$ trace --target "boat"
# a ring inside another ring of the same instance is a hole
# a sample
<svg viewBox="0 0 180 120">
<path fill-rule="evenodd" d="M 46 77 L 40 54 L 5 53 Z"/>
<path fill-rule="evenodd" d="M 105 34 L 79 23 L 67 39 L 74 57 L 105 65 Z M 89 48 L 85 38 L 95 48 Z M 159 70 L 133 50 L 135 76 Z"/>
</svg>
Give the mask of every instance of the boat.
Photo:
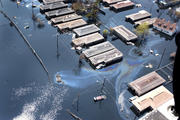
<svg viewBox="0 0 180 120">
<path fill-rule="evenodd" d="M 101 96 L 94 97 L 94 100 L 95 102 L 105 100 L 107 97 L 105 95 L 101 95 Z"/>
</svg>

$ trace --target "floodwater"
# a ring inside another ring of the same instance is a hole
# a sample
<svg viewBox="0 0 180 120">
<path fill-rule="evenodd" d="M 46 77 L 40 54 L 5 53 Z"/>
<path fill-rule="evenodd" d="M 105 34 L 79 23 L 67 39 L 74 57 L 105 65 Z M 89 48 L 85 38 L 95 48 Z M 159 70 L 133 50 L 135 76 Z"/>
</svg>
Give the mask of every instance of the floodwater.
<svg viewBox="0 0 180 120">
<path fill-rule="evenodd" d="M 135 55 L 133 51 L 138 48 L 131 45 L 127 45 L 118 39 L 116 40 L 112 40 L 112 36 L 108 37 L 108 40 L 120 50 L 124 53 L 123 61 L 100 70 L 94 70 L 84 61 L 80 68 L 78 63 L 79 57 L 72 48 L 70 44 L 73 36 L 74 35 L 70 32 L 62 34 L 57 33 L 57 29 L 50 25 L 45 16 L 40 13 L 38 7 L 32 9 L 30 0 L 23 0 L 19 6 L 14 2 L 10 0 L 1 0 L 0 10 L 2 10 L 8 14 L 22 31 L 38 54 L 40 55 L 50 74 L 50 81 L 48 78 L 44 70 L 18 33 L 14 27 L 10 26 L 9 22 L 0 14 L 0 96 L 0 120 L 67 120 L 74 119 L 65 111 L 68 109 L 84 120 L 134 120 L 135 115 L 130 108 L 133 105 L 129 103 L 128 99 L 133 96 L 127 89 L 127 84 L 135 79 L 156 69 L 160 61 L 164 48 L 166 48 L 165 55 L 162 61 L 161 66 L 165 65 L 171 62 L 169 59 L 169 54 L 177 49 L 173 39 L 168 39 L 164 36 L 157 33 L 150 29 L 149 34 L 141 47 L 144 56 Z M 156 10 L 157 6 L 150 0 L 145 0 L 141 1 L 137 0 L 132 0 L 136 3 L 141 3 L 143 7 L 141 8 L 135 8 L 124 12 L 116 13 L 102 6 L 102 10 L 106 11 L 106 15 L 99 14 L 99 18 L 102 22 L 101 31 L 107 27 L 113 27 L 122 24 L 132 31 L 133 29 L 133 25 L 125 21 L 125 15 L 137 12 L 142 9 L 144 9 L 152 13 L 152 17 L 158 16 L 173 21 L 174 19 L 169 15 L 168 10 L 160 10 L 159 14 Z M 94 103 L 93 96 L 99 96 L 101 89 L 105 78 L 103 92 L 107 97 L 107 99 L 99 103 Z M 38 23 L 32 20 L 32 13 L 33 13 L 44 22 L 44 27 L 38 27 Z M 64 84 L 59 84 L 55 82 L 55 75 L 61 74 Z M 153 68 L 144 68 L 149 63 L 153 64 Z M 57 34 L 59 34 L 59 47 L 57 48 Z M 34 0 L 34 4 L 40 6 L 38 1 Z M 150 54 L 149 49 L 154 50 L 154 54 Z M 172 90 L 170 85 L 165 86 L 170 90 Z M 155 56 L 155 52 L 159 54 L 159 56 Z M 59 57 L 57 57 L 57 51 L 59 52 Z M 179 26 L 180 22 L 176 24 Z"/>
</svg>

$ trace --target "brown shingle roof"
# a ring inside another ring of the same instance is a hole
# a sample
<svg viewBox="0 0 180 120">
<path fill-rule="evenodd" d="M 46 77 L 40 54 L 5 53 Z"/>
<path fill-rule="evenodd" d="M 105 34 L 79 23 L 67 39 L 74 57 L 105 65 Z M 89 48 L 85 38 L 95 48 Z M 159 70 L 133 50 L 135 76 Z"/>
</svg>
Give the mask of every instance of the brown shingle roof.
<svg viewBox="0 0 180 120">
<path fill-rule="evenodd" d="M 164 30 L 173 32 L 174 30 L 175 32 L 176 27 L 176 23 L 173 23 L 173 24 L 169 21 L 165 21 L 165 19 L 156 19 L 155 23 L 153 25 Z"/>
</svg>

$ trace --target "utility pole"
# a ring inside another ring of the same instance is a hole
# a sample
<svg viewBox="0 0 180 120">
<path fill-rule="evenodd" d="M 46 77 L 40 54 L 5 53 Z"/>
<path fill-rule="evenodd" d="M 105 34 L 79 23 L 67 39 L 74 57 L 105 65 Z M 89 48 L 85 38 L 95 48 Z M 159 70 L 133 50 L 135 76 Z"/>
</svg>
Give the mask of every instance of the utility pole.
<svg viewBox="0 0 180 120">
<path fill-rule="evenodd" d="M 163 52 L 158 66 L 157 69 L 159 68 L 162 62 L 162 60 L 164 56 L 164 54 L 166 50 L 166 47 Z"/>
<path fill-rule="evenodd" d="M 79 109 L 79 101 L 80 93 L 78 93 L 76 98 L 73 100 L 72 104 L 73 108 L 77 110 L 78 113 Z"/>
<path fill-rule="evenodd" d="M 32 11 L 32 16 L 33 22 L 35 19 L 35 17 L 33 8 L 33 4 L 34 4 L 32 0 L 32 7 L 31 5 Z"/>
<path fill-rule="evenodd" d="M 58 40 L 59 34 L 57 32 L 57 59 L 59 56 L 59 45 Z"/>
<path fill-rule="evenodd" d="M 34 30 L 36 30 L 35 21 L 36 21 L 36 17 L 34 13 L 33 4 L 34 4 L 32 0 L 32 8 L 31 6 L 32 10 L 32 16 L 33 26 Z"/>
<path fill-rule="evenodd" d="M 78 92 L 77 101 L 77 113 L 79 110 L 79 100 L 80 94 Z"/>
<path fill-rule="evenodd" d="M 86 58 L 85 57 L 83 53 L 81 53 L 79 57 L 78 66 L 80 68 L 82 64 L 82 59 Z M 75 48 L 76 48 L 76 47 L 75 46 Z"/>
<path fill-rule="evenodd" d="M 102 86 L 100 91 L 101 95 L 104 88 L 106 78 L 104 78 Z"/>
<path fill-rule="evenodd" d="M 3 8 L 2 0 L 0 0 L 1 7 Z"/>
</svg>

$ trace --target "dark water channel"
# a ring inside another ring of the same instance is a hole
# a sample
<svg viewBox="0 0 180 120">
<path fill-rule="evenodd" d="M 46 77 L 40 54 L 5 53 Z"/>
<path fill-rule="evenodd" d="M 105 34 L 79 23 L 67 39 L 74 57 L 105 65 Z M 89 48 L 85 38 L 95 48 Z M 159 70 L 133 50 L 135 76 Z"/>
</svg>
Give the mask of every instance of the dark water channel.
<svg viewBox="0 0 180 120">
<path fill-rule="evenodd" d="M 133 52 L 136 47 L 131 45 L 127 45 L 118 39 L 112 41 L 112 37 L 108 37 L 108 40 L 120 50 L 124 55 L 123 61 L 100 70 L 94 70 L 84 61 L 82 66 L 79 69 L 78 64 L 79 56 L 71 48 L 72 33 L 59 34 L 59 57 L 56 56 L 57 52 L 56 41 L 57 37 L 57 29 L 51 26 L 44 16 L 39 11 L 39 7 L 37 7 L 32 10 L 30 0 L 24 0 L 19 6 L 14 2 L 10 0 L 1 0 L 3 6 L 0 6 L 0 10 L 4 11 L 9 15 L 22 31 L 38 54 L 41 56 L 50 74 L 51 79 L 49 82 L 45 72 L 14 27 L 10 26 L 9 22 L 0 14 L 0 120 L 74 120 L 65 110 L 69 109 L 84 120 L 133 120 L 135 114 L 130 109 L 131 105 L 128 100 L 132 95 L 127 89 L 127 84 L 135 79 L 156 69 L 158 65 L 164 49 L 166 47 L 165 55 L 162 61 L 161 66 L 165 65 L 171 62 L 169 59 L 169 54 L 177 49 L 173 39 L 169 40 L 165 36 L 155 33 L 151 28 L 146 40 L 141 48 L 144 54 L 143 56 L 138 56 Z M 132 30 L 134 29 L 132 24 L 125 22 L 125 15 L 137 12 L 142 9 L 144 9 L 152 13 L 152 17 L 160 16 L 161 17 L 173 21 L 173 18 L 169 16 L 168 10 L 160 10 L 160 14 L 156 12 L 157 6 L 152 0 L 132 0 L 136 3 L 141 3 L 143 7 L 141 8 L 135 8 L 124 12 L 116 13 L 102 6 L 102 10 L 106 12 L 105 16 L 100 13 L 99 18 L 103 25 L 100 26 L 102 32 L 105 27 L 113 27 L 121 24 Z M 106 78 L 105 82 L 104 93 L 107 97 L 107 99 L 99 103 L 94 103 L 93 97 L 99 95 L 103 82 L 104 78 Z M 45 26 L 41 28 L 37 27 L 38 23 L 32 21 L 32 12 L 44 22 Z M 54 81 L 56 73 L 60 73 L 65 84 L 58 84 Z M 153 68 L 144 68 L 149 63 L 153 64 Z M 151 49 L 160 56 L 156 56 L 148 51 Z M 77 104 L 78 94 L 79 96 L 79 106 L 77 111 Z M 35 0 L 33 1 L 37 6 L 41 3 Z M 172 90 L 170 83 L 166 87 L 170 90 Z M 180 22 L 176 24 L 179 26 Z M 27 26 L 30 28 L 23 28 Z"/>
</svg>

